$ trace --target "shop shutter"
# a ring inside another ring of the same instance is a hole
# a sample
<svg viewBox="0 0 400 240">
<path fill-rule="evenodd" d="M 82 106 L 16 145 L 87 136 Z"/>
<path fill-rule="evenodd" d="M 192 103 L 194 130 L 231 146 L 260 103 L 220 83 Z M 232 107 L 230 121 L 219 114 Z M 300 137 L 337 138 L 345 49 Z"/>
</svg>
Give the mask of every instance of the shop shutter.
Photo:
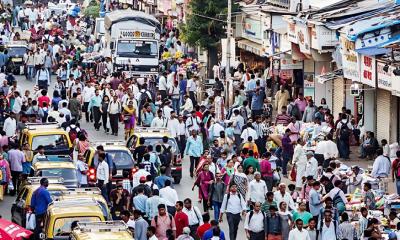
<svg viewBox="0 0 400 240">
<path fill-rule="evenodd" d="M 341 110 L 344 105 L 345 97 L 345 86 L 344 82 L 345 82 L 343 78 L 337 78 L 333 80 L 333 100 L 332 113 L 334 117 L 334 119 L 337 119 L 338 114 L 342 111 Z"/>
<path fill-rule="evenodd" d="M 386 139 L 390 142 L 390 128 L 391 120 L 390 122 L 391 116 L 391 111 L 390 113 L 391 105 L 391 94 L 390 92 L 386 90 L 378 89 L 377 92 L 377 101 L 376 122 L 376 128 L 377 130 L 376 135 L 378 140 Z M 370 117 L 368 116 L 364 116 L 366 121 Z"/>
</svg>

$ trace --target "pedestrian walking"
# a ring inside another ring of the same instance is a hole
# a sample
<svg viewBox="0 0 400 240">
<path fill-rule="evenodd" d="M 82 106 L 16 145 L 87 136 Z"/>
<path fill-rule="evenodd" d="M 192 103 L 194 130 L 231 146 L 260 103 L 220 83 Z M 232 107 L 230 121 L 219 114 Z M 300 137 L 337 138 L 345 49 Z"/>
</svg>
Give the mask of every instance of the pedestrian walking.
<svg viewBox="0 0 400 240">
<path fill-rule="evenodd" d="M 252 210 L 246 214 L 246 217 L 244 223 L 244 228 L 246 232 L 246 235 L 247 239 L 252 240 L 264 240 L 267 238 L 266 231 L 267 225 L 266 223 L 267 219 L 265 215 L 261 210 L 261 204 L 260 202 L 256 202 L 255 201 L 253 210 Z"/>
<path fill-rule="evenodd" d="M 158 215 L 157 215 L 153 218 L 150 225 L 156 228 L 156 235 L 158 239 L 163 239 L 167 238 L 167 230 L 172 230 L 174 237 L 176 234 L 176 228 L 175 221 L 172 215 L 168 214 L 166 210 L 166 206 L 164 204 L 160 204 L 158 207 Z"/>
<path fill-rule="evenodd" d="M 99 187 L 101 191 L 102 195 L 106 200 L 108 202 L 109 200 L 107 188 L 106 186 L 109 181 L 109 167 L 105 159 L 106 158 L 106 154 L 103 152 L 102 152 L 98 154 L 98 165 L 96 171 L 97 187 Z"/>
<path fill-rule="evenodd" d="M 12 183 L 14 187 L 14 190 L 10 191 L 10 195 L 14 196 L 19 191 L 20 175 L 22 174 L 23 170 L 23 163 L 26 161 L 23 152 L 21 151 L 16 143 L 12 144 L 12 148 L 8 153 L 8 160 L 10 164 Z"/>
<path fill-rule="evenodd" d="M 231 183 L 229 188 L 229 192 L 225 195 L 222 203 L 220 216 L 218 221 L 223 222 L 223 214 L 226 213 L 227 220 L 229 227 L 229 239 L 235 240 L 237 236 L 238 227 L 241 219 L 241 214 L 244 215 L 246 210 L 246 204 L 245 199 L 243 199 L 237 190 L 237 184 Z"/>
<path fill-rule="evenodd" d="M 185 155 L 189 155 L 190 161 L 190 175 L 193 179 L 194 173 L 194 169 L 197 168 L 200 158 L 203 153 L 203 145 L 201 137 L 197 135 L 197 130 L 191 130 L 191 135 L 187 140 L 186 144 L 185 151 L 184 150 Z"/>
<path fill-rule="evenodd" d="M 107 113 L 108 111 L 108 116 L 110 120 L 111 134 L 117 136 L 118 136 L 118 131 L 119 127 L 118 125 L 121 112 L 121 104 L 119 100 L 117 95 L 114 95 L 108 106 Z"/>
<path fill-rule="evenodd" d="M 197 230 L 199 226 L 203 224 L 202 214 L 197 206 L 193 206 L 192 203 L 191 199 L 187 198 L 184 201 L 184 206 L 183 211 L 188 217 L 189 222 L 190 234 L 194 239 L 199 239 L 199 236 L 197 236 Z"/>
<path fill-rule="evenodd" d="M 49 182 L 47 178 L 41 178 L 40 181 L 40 187 L 32 193 L 31 206 L 33 209 L 34 214 L 35 212 L 36 226 L 34 232 L 35 239 L 40 239 L 39 235 L 41 233 L 44 222 L 44 218 L 47 211 L 48 205 L 53 201 L 48 190 Z"/>
<path fill-rule="evenodd" d="M 101 98 L 99 90 L 97 90 L 99 89 L 95 90 L 95 95 L 91 97 L 88 107 L 89 110 L 93 113 L 94 125 L 96 131 L 99 131 L 101 124 L 100 126 L 101 114 L 101 110 L 100 112 L 101 106 L 102 98 Z"/>
</svg>

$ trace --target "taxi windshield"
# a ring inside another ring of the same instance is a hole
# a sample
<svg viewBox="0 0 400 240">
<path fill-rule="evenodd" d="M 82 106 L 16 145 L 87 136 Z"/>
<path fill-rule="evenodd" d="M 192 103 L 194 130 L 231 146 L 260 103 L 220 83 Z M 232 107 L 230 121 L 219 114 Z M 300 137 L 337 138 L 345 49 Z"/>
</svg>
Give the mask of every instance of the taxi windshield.
<svg viewBox="0 0 400 240">
<path fill-rule="evenodd" d="M 66 137 L 66 135 L 58 134 L 54 134 L 50 135 L 42 135 L 34 136 L 32 142 L 32 150 L 35 151 L 40 145 L 44 146 L 45 150 L 56 149 L 62 149 L 69 148 L 68 141 Z"/>
<path fill-rule="evenodd" d="M 8 51 L 8 55 L 11 56 L 16 56 L 23 57 L 27 50 L 26 48 L 22 47 L 12 47 L 7 49 Z"/>
<path fill-rule="evenodd" d="M 55 168 L 53 169 L 42 169 L 39 171 L 39 175 L 42 177 L 61 177 L 66 181 L 70 182 L 71 181 L 77 181 L 77 174 L 75 169 L 69 168 Z"/>
<path fill-rule="evenodd" d="M 92 216 L 87 216 L 85 217 L 77 217 L 63 218 L 59 218 L 55 221 L 53 230 L 54 236 L 62 236 L 69 235 L 69 234 L 71 231 L 71 224 L 76 221 L 79 222 L 91 222 L 100 221 L 102 220 L 98 217 Z"/>
<path fill-rule="evenodd" d="M 111 157 L 111 159 L 114 163 L 117 169 L 130 169 L 134 167 L 134 160 L 132 156 L 126 151 L 122 150 L 106 150 L 107 154 Z M 97 153 L 94 157 L 94 162 L 97 167 L 98 159 Z"/>
<path fill-rule="evenodd" d="M 158 137 L 153 137 L 149 138 L 145 138 L 145 145 L 150 145 L 154 146 L 158 145 L 162 145 L 163 141 L 162 142 L 162 137 L 156 138 Z M 174 152 L 179 151 L 175 140 L 171 138 L 169 138 L 168 141 L 168 145 L 172 147 L 172 152 Z"/>
</svg>

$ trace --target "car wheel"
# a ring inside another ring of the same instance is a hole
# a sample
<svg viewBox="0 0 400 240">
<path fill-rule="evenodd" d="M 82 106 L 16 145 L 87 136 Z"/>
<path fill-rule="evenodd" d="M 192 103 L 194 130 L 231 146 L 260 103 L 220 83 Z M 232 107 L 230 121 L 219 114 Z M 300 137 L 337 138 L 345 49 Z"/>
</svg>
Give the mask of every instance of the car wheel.
<svg viewBox="0 0 400 240">
<path fill-rule="evenodd" d="M 181 178 L 179 177 L 175 177 L 174 180 L 174 184 L 179 184 L 181 180 Z"/>
</svg>

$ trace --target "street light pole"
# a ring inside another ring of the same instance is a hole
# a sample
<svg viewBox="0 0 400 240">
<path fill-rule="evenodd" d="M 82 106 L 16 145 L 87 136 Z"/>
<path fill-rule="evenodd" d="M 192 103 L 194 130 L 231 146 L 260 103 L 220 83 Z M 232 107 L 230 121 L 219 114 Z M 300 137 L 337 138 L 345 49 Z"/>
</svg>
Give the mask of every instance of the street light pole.
<svg viewBox="0 0 400 240">
<path fill-rule="evenodd" d="M 231 42 L 232 24 L 231 20 L 232 16 L 232 0 L 228 0 L 228 4 L 227 23 L 227 39 L 226 54 L 226 58 L 225 81 L 226 84 L 225 89 L 225 104 L 230 107 L 230 97 L 231 99 L 230 92 L 232 81 L 230 79 L 231 75 L 230 74 L 230 69 L 231 49 Z"/>
</svg>

